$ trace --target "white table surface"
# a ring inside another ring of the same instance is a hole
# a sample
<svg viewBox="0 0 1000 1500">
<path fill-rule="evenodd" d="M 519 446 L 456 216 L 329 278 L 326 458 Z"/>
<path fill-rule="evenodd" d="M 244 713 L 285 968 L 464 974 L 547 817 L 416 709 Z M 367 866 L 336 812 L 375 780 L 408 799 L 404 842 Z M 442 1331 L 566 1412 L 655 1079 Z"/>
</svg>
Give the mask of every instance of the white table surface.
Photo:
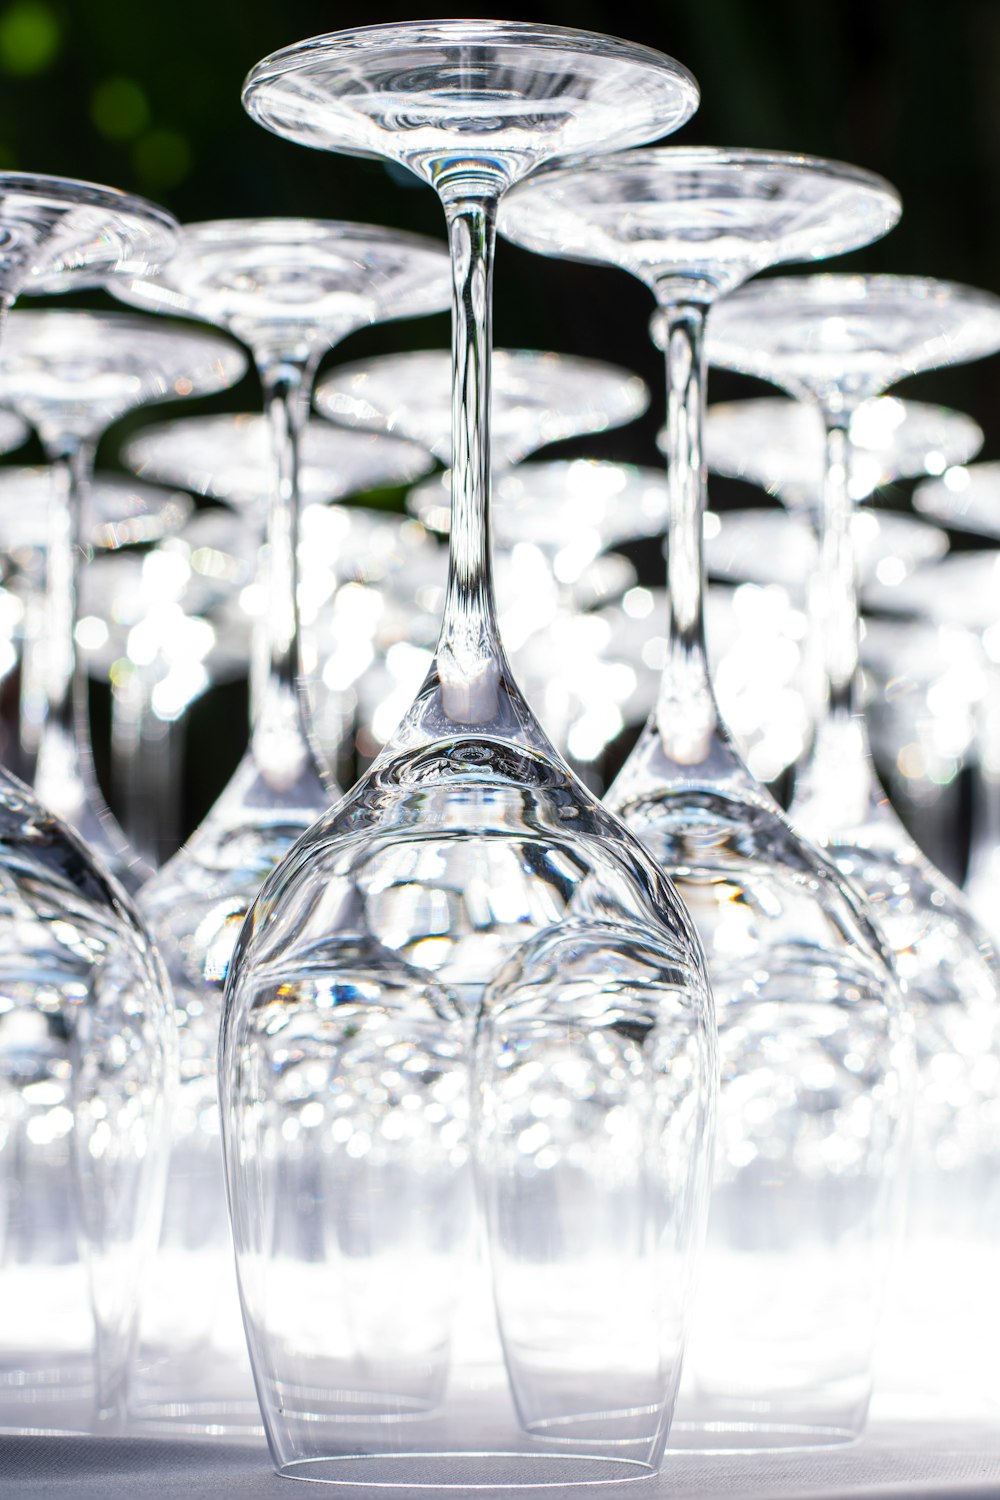
<svg viewBox="0 0 1000 1500">
<path fill-rule="evenodd" d="M 621 1485 L 576 1489 L 579 1498 L 633 1494 L 655 1500 L 857 1500 L 902 1495 L 917 1500 L 964 1500 L 968 1497 L 1000 1497 L 1000 1423 L 874 1422 L 861 1442 L 825 1451 L 717 1456 L 669 1455 L 658 1478 Z M 219 1439 L 198 1441 L 14 1436 L 0 1438 L 0 1497 L 71 1500 L 139 1500 L 155 1496 L 210 1500 L 231 1496 L 246 1500 L 288 1500 L 296 1491 L 274 1473 L 263 1442 Z M 326 1490 L 332 1496 L 425 1500 L 431 1493 L 459 1500 L 475 1495 L 515 1493 L 510 1489 L 441 1491 L 337 1485 Z M 576 1500 L 571 1487 L 534 1490 L 543 1500 Z"/>
</svg>

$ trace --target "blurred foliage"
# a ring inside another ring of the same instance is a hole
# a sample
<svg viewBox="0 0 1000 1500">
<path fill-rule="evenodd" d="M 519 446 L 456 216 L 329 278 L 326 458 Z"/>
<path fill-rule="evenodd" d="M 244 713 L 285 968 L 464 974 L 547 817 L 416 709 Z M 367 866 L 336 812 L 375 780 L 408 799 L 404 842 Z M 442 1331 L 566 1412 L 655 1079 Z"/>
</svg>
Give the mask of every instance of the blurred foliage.
<svg viewBox="0 0 1000 1500">
<path fill-rule="evenodd" d="M 702 88 L 702 108 L 677 139 L 689 142 L 781 148 L 842 158 L 881 172 L 901 190 L 905 208 L 901 225 L 883 242 L 836 265 L 927 274 L 1000 289 L 1000 3 L 988 0 L 876 0 L 656 0 L 637 9 L 578 0 L 505 11 L 508 18 L 576 26 L 622 35 L 672 53 L 691 68 Z M 274 49 L 317 33 L 413 16 L 412 9 L 386 3 L 380 9 L 310 0 L 171 0 L 138 6 L 102 0 L 0 0 L 0 166 L 86 177 L 153 196 L 184 220 L 251 215 L 304 215 L 372 221 L 443 236 L 443 219 L 433 194 L 405 175 L 374 163 L 303 150 L 269 135 L 247 119 L 240 105 L 240 82 L 254 62 Z M 663 388 L 659 361 L 644 333 L 651 302 L 644 288 L 620 272 L 541 260 L 503 244 L 498 252 L 495 327 L 497 343 L 558 349 L 612 359 L 644 374 L 657 394 Z M 914 381 L 911 392 L 972 411 L 988 432 L 985 457 L 997 456 L 1000 359 Z M 356 333 L 333 358 L 447 341 L 447 323 L 441 318 Z M 578 450 L 654 464 L 659 394 L 648 417 L 627 431 L 578 446 Z M 193 795 L 192 817 L 203 807 L 239 746 L 202 773 Z M 749 393 L 746 381 L 713 376 L 713 398 Z M 114 462 L 115 433 L 101 446 L 104 462 Z M 255 400 L 252 382 L 241 387 L 234 404 Z M 122 423 L 119 433 L 158 413 Z"/>
</svg>

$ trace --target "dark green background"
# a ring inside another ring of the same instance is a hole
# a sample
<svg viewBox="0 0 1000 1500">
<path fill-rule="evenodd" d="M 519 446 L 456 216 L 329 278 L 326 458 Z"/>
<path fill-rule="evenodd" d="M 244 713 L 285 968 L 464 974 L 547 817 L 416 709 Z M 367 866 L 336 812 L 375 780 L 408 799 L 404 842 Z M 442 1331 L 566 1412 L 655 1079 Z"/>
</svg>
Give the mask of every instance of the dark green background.
<svg viewBox="0 0 1000 1500">
<path fill-rule="evenodd" d="M 866 0 L 680 0 L 633 9 L 581 2 L 504 11 L 506 17 L 609 31 L 669 51 L 692 69 L 702 88 L 702 108 L 677 141 L 799 150 L 845 159 L 884 173 L 903 194 L 903 222 L 884 242 L 836 264 L 853 268 L 930 274 L 1000 291 L 1000 8 L 996 0 Z M 255 61 L 278 47 L 321 32 L 422 15 L 411 8 L 313 4 L 298 0 L 12 0 L 0 6 L 0 166 L 85 177 L 149 195 L 185 220 L 244 215 L 303 215 L 357 219 L 444 235 L 440 210 L 433 193 L 372 163 L 297 148 L 265 133 L 243 114 L 240 82 Z M 583 451 L 653 463 L 662 377 L 644 332 L 651 301 L 643 288 L 621 272 L 544 261 L 502 244 L 497 257 L 496 342 L 608 357 L 642 372 L 655 388 L 654 413 L 631 430 L 578 446 Z M 225 779 L 241 748 L 234 701 L 201 707 L 194 726 L 188 820 L 195 819 Z M 973 412 L 988 433 L 984 457 L 996 457 L 1000 359 L 911 381 L 910 391 Z M 442 318 L 356 334 L 334 358 L 357 358 L 367 351 L 447 342 L 447 322 Z M 717 376 L 712 397 L 749 393 L 748 383 Z M 249 380 L 219 406 L 248 407 L 257 400 Z M 121 427 L 102 444 L 102 462 L 113 464 Z M 206 714 L 211 725 L 211 754 L 198 751 Z"/>
</svg>

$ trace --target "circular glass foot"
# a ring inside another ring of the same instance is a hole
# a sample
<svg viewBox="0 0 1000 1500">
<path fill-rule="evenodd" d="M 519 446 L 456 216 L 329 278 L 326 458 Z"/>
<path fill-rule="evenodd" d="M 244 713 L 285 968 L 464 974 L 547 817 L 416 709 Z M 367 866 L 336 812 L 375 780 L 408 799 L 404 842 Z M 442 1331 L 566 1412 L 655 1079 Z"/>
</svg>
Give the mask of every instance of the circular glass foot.
<svg viewBox="0 0 1000 1500">
<path fill-rule="evenodd" d="M 860 1435 L 848 1427 L 806 1422 L 800 1423 L 748 1422 L 678 1422 L 671 1427 L 666 1453 L 693 1452 L 706 1454 L 741 1453 L 782 1450 L 794 1451 L 836 1446 L 855 1441 Z"/>
<path fill-rule="evenodd" d="M 360 1485 L 377 1489 L 475 1489 L 504 1491 L 523 1488 L 568 1489 L 575 1490 L 583 1486 L 621 1483 L 652 1477 L 653 1467 L 634 1460 L 574 1455 L 528 1454 L 509 1452 L 464 1452 L 460 1453 L 414 1453 L 341 1456 L 300 1460 L 275 1467 L 283 1477 L 341 1485 Z"/>
</svg>

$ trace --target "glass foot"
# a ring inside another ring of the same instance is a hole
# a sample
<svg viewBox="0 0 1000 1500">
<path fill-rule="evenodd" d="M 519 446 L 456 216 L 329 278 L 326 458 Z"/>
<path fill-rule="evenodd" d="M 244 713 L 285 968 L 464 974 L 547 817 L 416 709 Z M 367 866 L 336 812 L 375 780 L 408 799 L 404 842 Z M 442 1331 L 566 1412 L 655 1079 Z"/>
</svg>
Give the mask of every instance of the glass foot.
<svg viewBox="0 0 1000 1500">
<path fill-rule="evenodd" d="M 656 1472 L 647 1464 L 625 1459 L 598 1458 L 575 1455 L 525 1454 L 512 1452 L 459 1452 L 451 1453 L 410 1453 L 383 1455 L 356 1455 L 301 1460 L 277 1467 L 282 1477 L 341 1485 L 361 1485 L 373 1489 L 424 1489 L 437 1491 L 451 1488 L 506 1491 L 523 1488 L 574 1491 L 583 1486 L 615 1484 L 649 1478 Z"/>
<path fill-rule="evenodd" d="M 706 1421 L 679 1421 L 671 1427 L 666 1453 L 693 1452 L 705 1454 L 732 1454 L 771 1451 L 801 1451 L 840 1445 L 858 1440 L 860 1433 L 847 1426 L 826 1425 L 820 1422 L 786 1423 L 763 1421 Z"/>
</svg>

